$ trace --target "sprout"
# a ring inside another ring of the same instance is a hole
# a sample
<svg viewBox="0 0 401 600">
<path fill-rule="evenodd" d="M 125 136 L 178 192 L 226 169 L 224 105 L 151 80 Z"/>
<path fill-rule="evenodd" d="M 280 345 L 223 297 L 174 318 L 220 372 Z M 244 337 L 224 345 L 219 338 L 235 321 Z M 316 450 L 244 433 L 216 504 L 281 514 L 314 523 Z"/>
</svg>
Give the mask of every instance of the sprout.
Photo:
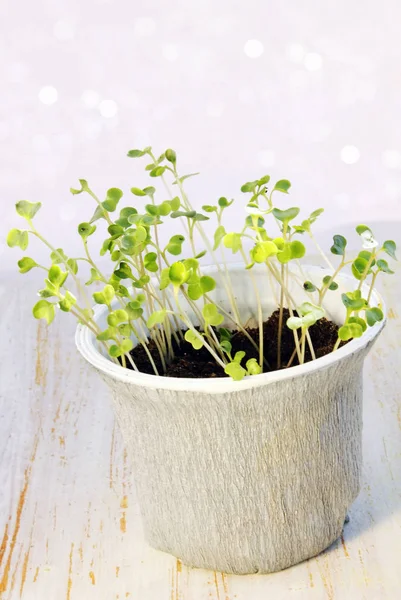
<svg viewBox="0 0 401 600">
<path fill-rule="evenodd" d="M 380 246 L 368 225 L 358 225 L 356 231 L 361 238 L 362 250 L 354 256 L 348 256 L 347 238 L 337 233 L 329 252 L 337 258 L 337 267 L 333 265 L 313 237 L 313 225 L 324 210 L 320 208 L 303 217 L 299 207 L 275 206 L 282 194 L 289 194 L 291 184 L 286 178 L 272 183 L 268 174 L 242 184 L 241 190 L 247 197 L 244 217 L 234 230 L 228 231 L 224 219 L 234 200 L 224 196 L 206 198 L 201 211 L 195 210 L 185 188 L 188 180 L 199 173 L 179 174 L 177 152 L 169 148 L 158 156 L 148 147 L 129 150 L 129 158 L 145 159 L 144 167 L 153 185 L 130 185 L 130 206 L 119 206 L 125 194 L 119 187 L 111 187 L 98 196 L 84 178 L 71 191 L 74 197 L 83 194 L 96 204 L 86 212 L 83 208 L 78 229 L 83 251 L 78 257 L 69 256 L 64 249 L 51 244 L 34 225 L 41 203 L 21 200 L 16 204 L 17 215 L 24 220 L 24 228 L 14 228 L 7 234 L 7 245 L 25 252 L 33 236 L 46 245 L 51 260 L 44 267 L 29 256 L 18 256 L 18 270 L 24 274 L 34 269 L 44 270 L 46 275 L 33 311 L 34 317 L 52 323 L 58 309 L 67 312 L 86 325 L 116 363 L 137 369 L 131 352 L 134 338 L 142 346 L 156 375 L 164 374 L 183 338 L 195 349 L 206 351 L 225 373 L 238 382 L 245 376 L 258 376 L 267 365 L 264 332 L 264 304 L 254 270 L 265 273 L 272 285 L 279 288 L 278 306 L 277 367 L 281 368 L 281 343 L 285 306 L 291 312 L 286 325 L 293 331 L 299 363 L 304 363 L 306 341 L 313 359 L 315 354 L 308 330 L 325 315 L 324 304 L 326 293 L 339 294 L 337 279 L 344 267 L 350 265 L 355 283 L 341 296 L 345 311 L 345 318 L 339 329 L 335 350 L 343 342 L 360 336 L 385 318 L 381 309 L 371 301 L 377 276 L 394 274 L 390 259 L 396 260 L 396 243 L 388 239 Z M 258 337 L 242 323 L 239 303 L 232 285 L 230 270 L 226 262 L 227 250 L 243 261 L 249 305 L 256 309 Z M 297 278 L 294 271 L 306 254 L 306 248 L 298 236 L 308 234 L 330 269 L 319 283 Z M 258 359 L 235 351 L 235 331 L 241 332 L 258 354 Z M 100 330 L 90 306 L 92 299 L 85 294 L 89 287 L 94 303 L 105 306 L 107 328 Z M 205 256 L 216 264 L 216 278 L 204 272 L 199 260 Z M 295 306 L 292 291 L 294 283 L 305 293 L 305 302 Z M 109 270 L 105 271 L 94 258 L 98 254 L 109 259 Z M 77 276 L 83 266 L 90 274 L 83 286 Z M 95 233 L 106 232 L 97 250 Z M 367 281 L 369 292 L 362 298 L 362 287 Z M 153 348 L 158 354 L 157 366 L 149 348 Z M 226 318 L 234 332 L 221 326 Z M 203 228 L 208 220 L 208 230 Z"/>
</svg>

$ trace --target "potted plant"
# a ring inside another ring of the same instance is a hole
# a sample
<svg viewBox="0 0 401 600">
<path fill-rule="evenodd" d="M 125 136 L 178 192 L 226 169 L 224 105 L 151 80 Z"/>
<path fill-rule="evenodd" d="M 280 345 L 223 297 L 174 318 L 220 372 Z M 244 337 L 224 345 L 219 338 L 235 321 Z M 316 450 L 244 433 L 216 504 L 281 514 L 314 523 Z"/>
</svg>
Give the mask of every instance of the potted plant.
<svg viewBox="0 0 401 600">
<path fill-rule="evenodd" d="M 223 197 L 196 212 L 185 191 L 185 180 L 193 175 L 179 175 L 175 151 L 170 149 L 157 158 L 150 148 L 129 151 L 129 158 L 146 157 L 149 176 L 165 184 L 164 200 L 157 202 L 154 186 L 130 189 L 136 201 L 117 210 L 124 192 L 117 188 L 108 189 L 105 200 L 98 198 L 84 179 L 72 195 L 87 193 L 95 202 L 94 214 L 77 228 L 83 244 L 84 257 L 74 258 L 49 243 L 33 224 L 41 203 L 17 202 L 17 213 L 27 221 L 27 230 L 12 229 L 7 244 L 26 250 L 31 235 L 38 238 L 50 249 L 50 267 L 25 256 L 17 262 L 23 274 L 36 267 L 45 271 L 45 283 L 32 315 L 51 323 L 58 308 L 79 319 L 75 342 L 83 357 L 98 370 L 111 389 L 116 416 L 133 462 L 138 497 L 147 540 L 153 547 L 172 553 L 188 565 L 242 574 L 280 570 L 322 552 L 341 534 L 346 512 L 358 494 L 361 467 L 362 399 L 362 370 L 364 359 L 385 323 L 385 307 L 374 286 L 379 273 L 392 274 L 385 254 L 395 259 L 396 245 L 391 239 L 379 244 L 368 225 L 356 227 L 363 246 L 357 256 L 349 256 L 345 237 L 334 235 L 330 260 L 318 246 L 327 266 L 322 268 L 305 264 L 305 235 L 314 240 L 313 225 L 323 208 L 299 221 L 300 208 L 282 205 L 291 183 L 282 179 L 270 187 L 269 175 L 241 186 L 247 200 L 243 219 L 241 207 L 237 232 L 226 232 L 223 218 L 234 202 Z M 106 275 L 94 260 L 90 237 L 100 225 L 108 231 L 99 253 L 110 257 L 111 269 Z M 214 240 L 210 240 L 201 222 L 215 221 Z M 84 286 L 77 275 L 86 269 L 91 273 Z M 204 268 L 199 260 L 207 255 L 215 264 Z M 240 257 L 236 265 L 226 262 L 229 252 Z M 162 243 L 161 230 L 170 232 L 168 244 Z M 84 288 L 96 286 L 90 301 Z"/>
</svg>

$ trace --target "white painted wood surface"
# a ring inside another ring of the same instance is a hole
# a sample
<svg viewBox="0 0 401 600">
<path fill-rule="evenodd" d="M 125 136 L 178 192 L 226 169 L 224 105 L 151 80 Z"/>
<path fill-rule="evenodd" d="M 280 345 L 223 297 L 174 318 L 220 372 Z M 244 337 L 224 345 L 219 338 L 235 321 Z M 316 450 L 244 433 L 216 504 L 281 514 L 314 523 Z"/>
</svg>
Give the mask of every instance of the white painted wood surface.
<svg viewBox="0 0 401 600">
<path fill-rule="evenodd" d="M 0 600 L 124 600 L 283 600 L 288 598 L 326 600 L 394 600 L 400 597 L 401 565 L 401 271 L 398 267 L 396 276 L 384 278 L 382 287 L 389 311 L 389 324 L 368 359 L 365 367 L 364 470 L 362 492 L 350 511 L 350 520 L 341 539 L 319 557 L 280 573 L 266 576 L 233 576 L 187 568 L 171 556 L 150 549 L 144 543 L 131 470 L 118 430 L 115 426 L 107 389 L 100 379 L 80 357 L 74 347 L 72 319 L 62 316 L 49 328 L 31 318 L 31 307 L 35 301 L 35 284 L 25 276 L 2 276 L 0 283 L 1 352 L 0 411 Z M 11 299 L 6 293 L 6 287 L 12 291 Z"/>
</svg>

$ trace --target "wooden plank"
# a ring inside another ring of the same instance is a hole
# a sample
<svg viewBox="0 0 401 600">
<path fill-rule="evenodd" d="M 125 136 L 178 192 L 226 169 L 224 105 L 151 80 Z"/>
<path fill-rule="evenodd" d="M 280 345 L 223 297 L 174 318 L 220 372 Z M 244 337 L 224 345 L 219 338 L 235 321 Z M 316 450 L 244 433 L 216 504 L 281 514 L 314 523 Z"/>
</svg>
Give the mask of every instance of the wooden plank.
<svg viewBox="0 0 401 600">
<path fill-rule="evenodd" d="M 74 322 L 67 318 L 60 318 L 48 329 L 31 317 L 30 308 L 35 301 L 34 282 L 15 277 L 0 283 L 1 332 L 0 433 L 0 599 L 108 600 L 129 598 L 138 600 L 225 600 L 304 599 L 393 599 L 399 596 L 401 543 L 401 396 L 399 385 L 401 364 L 401 280 L 399 269 L 397 276 L 383 280 L 383 291 L 389 310 L 389 324 L 367 361 L 365 375 L 364 473 L 362 491 L 350 512 L 350 520 L 341 539 L 319 557 L 280 573 L 267 576 L 238 577 L 188 568 L 172 557 L 148 548 L 144 542 L 131 469 L 118 430 L 115 426 L 107 391 L 101 380 L 79 357 L 73 343 Z M 14 294 L 11 302 L 5 292 L 5 284 Z"/>
</svg>

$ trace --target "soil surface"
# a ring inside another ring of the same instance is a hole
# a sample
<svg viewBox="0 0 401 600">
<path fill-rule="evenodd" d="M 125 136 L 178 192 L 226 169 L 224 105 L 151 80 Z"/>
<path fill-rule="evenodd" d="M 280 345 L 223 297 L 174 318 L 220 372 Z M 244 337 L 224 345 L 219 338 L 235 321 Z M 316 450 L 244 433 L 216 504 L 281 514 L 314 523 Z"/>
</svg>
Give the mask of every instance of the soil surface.
<svg viewBox="0 0 401 600">
<path fill-rule="evenodd" d="M 175 358 L 172 363 L 168 365 L 165 376 L 183 378 L 200 378 L 227 377 L 223 370 L 204 347 L 199 350 L 193 349 L 192 345 L 184 340 L 179 345 L 174 341 Z M 322 317 L 316 324 L 309 328 L 309 332 L 317 359 L 331 352 L 337 340 L 338 326 Z M 279 310 L 276 310 L 263 325 L 264 355 L 269 365 L 264 365 L 264 372 L 277 370 L 277 345 L 279 322 Z M 296 352 L 294 357 L 295 344 L 293 332 L 286 326 L 286 322 L 290 315 L 288 309 L 284 309 L 281 348 L 281 368 L 286 368 L 291 359 L 291 367 L 299 364 Z M 242 362 L 243 366 L 249 358 L 254 358 L 258 359 L 259 353 L 243 332 L 234 332 L 231 340 L 233 357 L 237 351 L 244 351 L 246 355 Z M 148 374 L 155 374 L 143 346 L 139 345 L 130 352 L 139 371 Z M 148 345 L 148 349 L 153 358 L 159 373 L 164 374 L 159 353 L 154 342 L 150 341 Z M 253 340 L 259 345 L 259 328 L 247 328 L 246 330 Z M 305 354 L 305 362 L 310 361 L 312 357 L 307 342 Z M 131 368 L 130 364 L 127 360 L 127 367 Z"/>
</svg>

